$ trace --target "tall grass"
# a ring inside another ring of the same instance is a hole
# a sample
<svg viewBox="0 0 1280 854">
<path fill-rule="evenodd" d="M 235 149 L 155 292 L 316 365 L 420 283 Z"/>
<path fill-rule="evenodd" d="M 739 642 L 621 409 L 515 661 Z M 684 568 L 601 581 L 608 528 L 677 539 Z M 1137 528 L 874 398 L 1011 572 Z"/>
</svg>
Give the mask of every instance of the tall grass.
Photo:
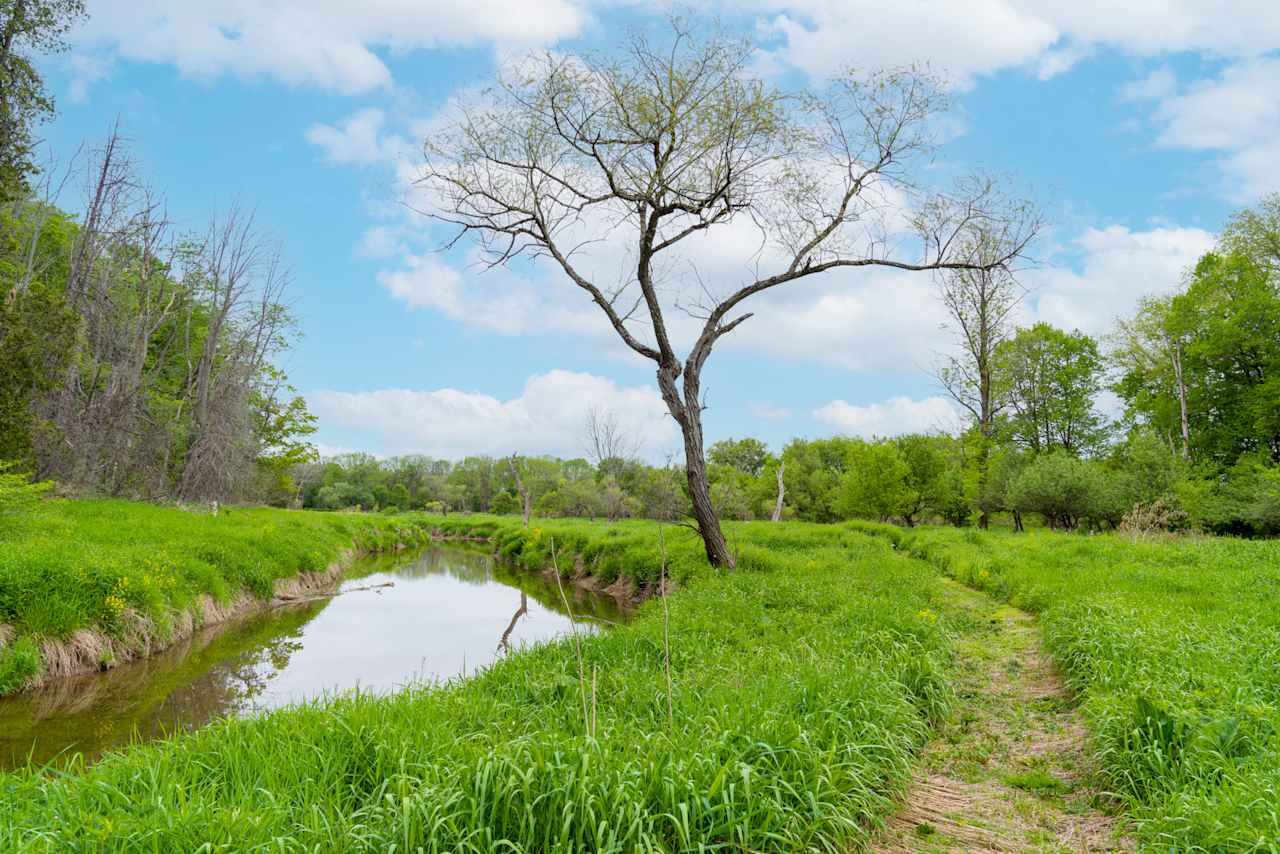
<svg viewBox="0 0 1280 854">
<path fill-rule="evenodd" d="M 1070 536 L 1045 532 L 1017 535 L 934 529 L 894 534 L 907 551 L 930 560 L 959 579 L 1039 614 L 1049 649 L 1081 693 L 1111 787 L 1129 801 L 1144 841 L 1159 851 L 1280 851 L 1280 542 L 1196 539 L 1136 544 L 1116 536 Z"/>
<path fill-rule="evenodd" d="M 664 643 L 663 601 L 650 601 L 626 626 L 578 639 L 552 643 L 514 653 L 473 678 L 437 686 L 419 685 L 387 697 L 350 695 L 211 726 L 194 734 L 132 749 L 70 774 L 31 769 L 0 777 L 0 849 L 20 851 L 422 851 L 426 852 L 843 851 L 863 841 L 909 773 L 912 756 L 952 698 L 946 685 L 947 629 L 932 617 L 938 606 L 934 571 L 861 534 L 830 526 L 745 524 L 732 527 L 743 569 L 726 574 L 710 571 L 691 532 L 668 529 L 661 544 L 653 524 L 548 523 L 523 534 L 498 519 L 451 519 L 438 524 L 461 536 L 487 530 L 512 558 L 534 565 L 555 544 L 558 561 L 655 580 L 666 569 L 684 588 L 666 602 L 669 645 Z M 595 722 L 584 727 L 582 673 L 595 673 Z"/>
<path fill-rule="evenodd" d="M 391 517 L 231 508 L 216 516 L 123 501 L 52 501 L 43 503 L 21 518 L 7 517 L 0 526 L 0 625 L 11 638 L 0 637 L 0 695 L 18 687 L 41 667 L 35 641 L 66 638 L 81 628 L 123 633 L 131 617 L 143 617 L 163 634 L 180 612 L 191 608 L 204 593 L 223 603 L 242 591 L 268 597 L 277 579 L 326 568 L 346 549 L 373 551 L 425 538 L 429 529 L 423 520 L 406 516 Z"/>
</svg>

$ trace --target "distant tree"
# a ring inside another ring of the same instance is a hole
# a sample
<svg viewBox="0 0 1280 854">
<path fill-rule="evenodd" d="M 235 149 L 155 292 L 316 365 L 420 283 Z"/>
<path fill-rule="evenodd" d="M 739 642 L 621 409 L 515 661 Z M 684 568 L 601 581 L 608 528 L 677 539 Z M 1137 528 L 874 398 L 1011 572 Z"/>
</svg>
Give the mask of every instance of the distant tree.
<svg viewBox="0 0 1280 854">
<path fill-rule="evenodd" d="M 827 439 L 810 440 L 796 439 L 789 443 L 783 451 L 783 459 L 786 463 L 785 486 L 788 504 L 794 509 L 797 518 L 805 521 L 832 522 L 842 518 L 842 513 L 838 507 L 841 481 L 849 465 L 851 448 L 858 441 L 840 436 Z"/>
<path fill-rule="evenodd" d="M 638 33 L 621 54 L 605 56 L 550 52 L 515 66 L 429 139 L 425 184 L 435 202 L 434 217 L 457 228 L 454 241 L 474 237 L 490 267 L 529 257 L 546 259 L 589 296 L 627 347 L 655 364 L 661 397 L 682 432 L 688 495 L 709 562 L 720 567 L 734 564 L 713 505 L 704 456 L 702 372 L 717 342 L 751 317 L 741 306 L 753 295 L 841 268 L 884 266 L 915 271 L 1005 266 L 1020 254 L 1039 228 L 1038 216 L 1022 204 L 1007 205 L 990 180 L 965 180 L 951 192 L 923 195 L 918 178 L 933 147 L 934 118 L 946 104 L 945 89 L 919 68 L 839 78 L 828 89 L 788 94 L 756 75 L 751 42 L 697 34 L 675 21 L 671 39 L 657 46 Z M 706 284 L 683 295 L 674 287 L 676 271 L 696 283 L 711 281 L 683 251 L 732 227 L 756 228 L 761 240 L 744 267 L 751 273 L 716 295 Z M 892 258 L 887 199 L 900 192 L 913 194 L 909 229 L 918 236 L 917 253 Z M 631 261 L 618 280 L 592 268 L 584 253 L 604 239 L 627 242 Z M 696 337 L 682 357 L 672 339 L 671 299 L 701 322 Z M 977 257 L 971 250 L 976 232 L 999 235 L 1004 257 Z"/>
<path fill-rule="evenodd" d="M 85 16 L 83 0 L 0 0 L 0 204 L 23 194 L 28 177 L 37 170 L 32 155 L 35 144 L 34 127 L 54 114 L 54 103 L 34 62 L 37 56 L 61 52 L 66 49 L 65 34 Z"/>
<path fill-rule="evenodd" d="M 1021 513 L 1037 513 L 1042 515 L 1051 528 L 1075 530 L 1083 520 L 1096 514 L 1105 488 L 1101 474 L 1094 463 L 1073 456 L 1062 448 L 1034 458 L 1016 477 L 1009 489 L 1009 504 Z"/>
<path fill-rule="evenodd" d="M 1254 207 L 1241 210 L 1230 217 L 1224 229 L 1221 239 L 1221 254 L 1231 254 L 1246 258 L 1261 269 L 1275 282 L 1280 283 L 1280 191 L 1266 196 Z"/>
<path fill-rule="evenodd" d="M 865 442 L 856 440 L 849 448 L 847 466 L 840 483 L 837 505 L 843 517 L 870 518 L 885 522 L 896 516 L 904 516 L 912 498 L 909 484 L 910 468 L 895 444 L 888 441 Z"/>
<path fill-rule="evenodd" d="M 588 459 L 599 469 L 609 469 L 631 459 L 639 450 L 640 440 L 625 428 L 614 410 L 598 406 L 592 406 L 588 409 L 584 424 L 584 434 Z M 601 474 L 611 473 L 606 471 Z"/>
<path fill-rule="evenodd" d="M 947 437 L 918 434 L 907 434 L 893 440 L 893 444 L 906 468 L 900 513 L 908 527 L 913 526 L 929 510 L 937 509 L 940 503 L 943 484 L 942 480 L 947 471 L 947 461 L 942 446 L 948 441 Z"/>
<path fill-rule="evenodd" d="M 940 278 L 940 296 L 948 317 L 947 325 L 959 346 L 958 354 L 945 357 L 935 370 L 935 376 L 947 393 L 969 413 L 982 439 L 976 459 L 979 491 L 986 480 L 990 447 L 995 435 L 997 419 L 1007 403 L 996 375 L 996 350 L 1014 334 L 1014 312 L 1025 291 L 1006 266 L 983 269 L 945 271 Z M 979 235 L 978 252 L 999 255 L 1004 251 L 992 244 L 988 235 Z M 988 527 L 988 514 L 980 510 L 979 527 Z"/>
<path fill-rule="evenodd" d="M 1202 460 L 1226 468 L 1242 456 L 1259 452 L 1280 463 L 1280 278 L 1269 275 L 1257 260 L 1245 256 L 1208 254 L 1197 263 L 1185 293 L 1174 297 L 1172 310 L 1189 336 L 1184 356 L 1191 411 L 1192 445 Z"/>
<path fill-rule="evenodd" d="M 516 492 L 519 497 L 523 524 L 528 529 L 533 503 L 533 497 L 521 474 L 522 463 L 518 455 L 514 453 L 508 459 L 509 468 L 514 481 Z"/>
<path fill-rule="evenodd" d="M 997 367 L 1010 409 L 1003 421 L 1009 436 L 1020 445 L 1036 453 L 1062 449 L 1075 454 L 1088 452 L 1100 446 L 1106 435 L 1105 423 L 1095 408 L 1095 399 L 1103 387 L 1104 365 L 1096 340 L 1080 332 L 1064 332 L 1045 323 L 1039 323 L 1000 344 L 996 351 Z"/>
<path fill-rule="evenodd" d="M 1193 330 L 1187 327 L 1188 314 L 1184 311 L 1174 311 L 1174 296 L 1142 298 L 1133 318 L 1119 320 L 1109 340 L 1111 346 L 1110 361 L 1121 373 L 1113 388 L 1127 404 L 1128 415 L 1169 436 L 1178 434 L 1181 455 L 1186 459 L 1191 455 L 1191 416 L 1186 368 L 1186 352 Z"/>
<path fill-rule="evenodd" d="M 1011 443 L 995 447 L 989 459 L 988 476 L 977 495 L 977 504 L 980 510 L 989 516 L 996 513 L 1007 512 L 1012 514 L 1015 532 L 1024 530 L 1021 510 L 1014 500 L 1013 486 L 1022 472 L 1032 460 L 1031 455 Z"/>
<path fill-rule="evenodd" d="M 718 441 L 710 446 L 707 457 L 710 464 L 729 466 L 752 477 L 758 476 L 762 471 L 769 457 L 768 447 L 761 441 L 753 438 L 745 438 L 740 440 L 728 439 Z"/>
</svg>

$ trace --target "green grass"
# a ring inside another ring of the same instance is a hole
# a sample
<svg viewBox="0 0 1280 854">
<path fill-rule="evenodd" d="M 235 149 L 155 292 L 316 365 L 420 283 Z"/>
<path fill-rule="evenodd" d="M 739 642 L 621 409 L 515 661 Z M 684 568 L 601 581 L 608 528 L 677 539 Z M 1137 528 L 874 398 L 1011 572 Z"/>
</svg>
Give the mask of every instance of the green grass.
<svg viewBox="0 0 1280 854">
<path fill-rule="evenodd" d="M 64 639 L 80 629 L 96 629 L 109 633 L 123 634 L 132 615 L 144 616 L 163 636 L 179 611 L 190 609 L 200 595 L 207 593 L 223 603 L 242 590 L 268 597 L 276 580 L 303 572 L 323 569 L 350 547 L 372 551 L 423 538 L 428 528 L 418 518 L 231 508 L 216 516 L 124 501 L 48 501 L 24 517 L 0 519 L 0 623 L 12 637 L 0 645 L 0 695 L 18 687 L 41 666 L 35 642 L 41 638 Z"/>
<path fill-rule="evenodd" d="M 707 851 L 844 851 L 862 841 L 909 776 L 912 759 L 952 700 L 946 677 L 952 641 L 933 569 L 893 552 L 887 543 L 835 526 L 747 523 L 728 527 L 743 568 L 728 574 L 708 570 L 698 540 L 687 530 L 666 528 L 671 571 L 683 588 L 670 599 L 671 714 L 668 718 L 662 600 L 650 600 L 632 622 L 580 642 L 588 713 L 574 643 L 568 639 L 515 653 L 473 678 L 437 686 L 417 686 L 387 697 L 345 696 L 256 717 L 223 721 L 196 733 L 109 756 L 94 766 L 65 773 L 34 768 L 0 777 L 0 851 L 419 851 L 432 852 Z M 554 537 L 566 572 L 577 559 L 603 576 L 626 573 L 648 581 L 658 577 L 658 536 L 653 523 L 539 522 L 527 533 L 506 519 L 432 519 L 455 535 L 490 534 L 510 559 L 539 567 Z"/>
<path fill-rule="evenodd" d="M 905 551 L 929 559 L 957 579 L 1039 614 L 1047 646 L 1082 697 L 1110 788 L 1126 800 L 1145 844 L 1158 851 L 1280 851 L 1280 542 L 1198 538 L 1136 544 L 1118 536 L 1070 536 L 1045 532 L 1020 535 L 944 529 L 888 532 Z"/>
</svg>

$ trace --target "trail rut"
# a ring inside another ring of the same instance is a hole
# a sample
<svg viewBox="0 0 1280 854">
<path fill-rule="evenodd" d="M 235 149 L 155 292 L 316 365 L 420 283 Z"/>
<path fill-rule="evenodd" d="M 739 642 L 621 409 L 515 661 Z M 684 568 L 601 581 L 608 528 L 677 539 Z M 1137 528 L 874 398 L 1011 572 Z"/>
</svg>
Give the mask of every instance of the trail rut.
<svg viewBox="0 0 1280 854">
<path fill-rule="evenodd" d="M 998 604 L 982 594 L 944 578 L 944 610 L 961 626 L 956 709 L 920 756 L 916 772 L 899 811 L 890 818 L 870 849 L 881 854 L 912 852 L 1122 852 L 1135 850 L 1122 821 L 1097 787 L 1098 775 L 1087 748 L 1087 735 L 1079 710 L 1041 643 L 1033 616 L 1017 609 Z"/>
</svg>

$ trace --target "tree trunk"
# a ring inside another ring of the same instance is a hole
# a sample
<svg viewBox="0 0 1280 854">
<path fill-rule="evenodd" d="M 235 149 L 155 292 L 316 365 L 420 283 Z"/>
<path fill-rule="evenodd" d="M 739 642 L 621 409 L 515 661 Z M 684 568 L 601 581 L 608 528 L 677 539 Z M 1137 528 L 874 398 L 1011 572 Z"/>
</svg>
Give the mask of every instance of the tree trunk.
<svg viewBox="0 0 1280 854">
<path fill-rule="evenodd" d="M 777 484 L 778 488 L 777 497 L 774 510 L 771 519 L 772 522 L 780 522 L 783 513 L 785 489 L 784 482 L 785 460 L 781 460 L 777 472 Z"/>
<path fill-rule="evenodd" d="M 732 568 L 736 563 L 729 550 L 710 496 L 709 483 L 704 456 L 699 389 L 701 361 L 691 355 L 689 365 L 684 368 L 683 398 L 676 384 L 682 368 L 673 359 L 660 363 L 657 375 L 659 389 L 670 413 L 680 426 L 685 453 L 687 482 L 693 515 L 709 561 L 714 566 Z"/>
<path fill-rule="evenodd" d="M 522 505 L 523 525 L 526 530 L 529 526 L 531 512 L 531 497 L 524 485 L 519 472 L 518 464 L 518 456 L 514 454 L 509 458 L 508 462 L 515 481 L 516 488 L 522 499 Z"/>
<path fill-rule="evenodd" d="M 1187 391 L 1182 368 L 1182 354 L 1180 344 L 1175 344 L 1173 351 L 1173 365 L 1178 389 L 1180 412 L 1180 421 L 1182 445 L 1182 456 L 1184 460 L 1189 458 L 1189 426 L 1187 396 Z"/>
<path fill-rule="evenodd" d="M 717 567 L 733 567 L 735 562 L 729 550 L 710 496 L 708 476 L 703 456 L 700 417 L 695 416 L 687 420 L 697 423 L 682 425 L 685 450 L 687 479 L 694 517 L 700 534 L 703 540 L 708 561 Z"/>
<path fill-rule="evenodd" d="M 1012 511 L 1014 523 L 1014 532 L 1022 532 L 1024 529 L 1020 511 Z"/>
</svg>

